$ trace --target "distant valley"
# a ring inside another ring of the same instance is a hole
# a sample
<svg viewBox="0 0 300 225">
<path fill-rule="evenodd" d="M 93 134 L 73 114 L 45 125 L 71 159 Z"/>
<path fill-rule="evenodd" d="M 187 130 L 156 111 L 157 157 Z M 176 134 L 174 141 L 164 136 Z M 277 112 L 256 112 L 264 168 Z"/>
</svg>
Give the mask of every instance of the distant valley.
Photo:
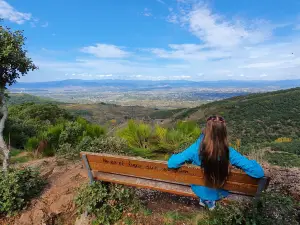
<svg viewBox="0 0 300 225">
<path fill-rule="evenodd" d="M 153 81 L 131 80 L 65 80 L 58 81 L 31 83 L 16 83 L 9 89 L 11 93 L 26 93 L 38 96 L 50 98 L 56 101 L 71 103 L 99 103 L 101 102 L 126 106 L 140 106 L 164 109 L 183 108 L 191 108 L 209 102 L 237 96 L 246 95 L 250 93 L 259 93 L 278 90 L 300 86 L 300 80 L 266 81 L 233 81 L 229 80 L 221 81 L 204 81 L 200 82 L 177 80 L 179 81 Z"/>
</svg>

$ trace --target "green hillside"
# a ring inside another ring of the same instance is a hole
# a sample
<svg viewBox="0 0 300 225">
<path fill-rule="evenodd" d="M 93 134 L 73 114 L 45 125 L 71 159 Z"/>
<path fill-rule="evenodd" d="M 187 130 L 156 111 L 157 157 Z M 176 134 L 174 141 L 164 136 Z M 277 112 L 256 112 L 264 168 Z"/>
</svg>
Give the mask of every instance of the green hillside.
<svg viewBox="0 0 300 225">
<path fill-rule="evenodd" d="M 10 93 L 9 96 L 8 101 L 8 105 L 19 105 L 24 103 L 28 103 L 29 102 L 38 104 L 45 103 L 54 103 L 58 104 L 60 103 L 50 98 L 40 97 L 28 94 L 22 93 Z"/>
<path fill-rule="evenodd" d="M 230 135 L 232 140 L 241 139 L 242 144 L 249 144 L 266 142 L 270 142 L 280 137 L 289 137 L 293 139 L 300 137 L 300 88 L 295 88 L 286 90 L 259 94 L 253 94 L 246 96 L 240 96 L 199 106 L 199 107 L 190 109 L 176 116 L 173 120 L 194 120 L 204 124 L 207 116 L 214 114 L 219 114 L 225 117 L 229 130 Z"/>
<path fill-rule="evenodd" d="M 62 108 L 65 109 L 73 115 L 76 116 L 80 116 L 86 119 L 91 122 L 103 125 L 110 121 L 115 121 L 116 124 L 120 124 L 131 118 L 136 119 L 145 119 L 149 117 L 157 117 L 161 120 L 162 114 L 167 113 L 162 119 L 172 116 L 169 111 L 159 110 L 152 108 L 148 108 L 140 106 L 123 106 L 112 104 L 103 103 L 83 104 L 69 103 L 59 102 L 54 100 L 50 98 L 40 97 L 28 94 L 20 93 L 15 93 L 13 94 L 9 94 L 8 104 L 9 106 L 20 105 L 26 103 L 44 104 L 51 103 L 57 105 Z"/>
</svg>

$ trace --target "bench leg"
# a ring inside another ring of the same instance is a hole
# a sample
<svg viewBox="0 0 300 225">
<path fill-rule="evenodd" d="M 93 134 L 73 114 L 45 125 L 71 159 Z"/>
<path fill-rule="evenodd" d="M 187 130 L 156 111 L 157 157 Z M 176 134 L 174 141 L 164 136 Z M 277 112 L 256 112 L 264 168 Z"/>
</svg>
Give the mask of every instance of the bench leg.
<svg viewBox="0 0 300 225">
<path fill-rule="evenodd" d="M 268 179 L 265 177 L 264 177 L 260 179 L 258 184 L 258 188 L 255 196 L 256 198 L 259 197 L 263 190 L 265 190 L 266 184 L 267 186 Z"/>
<path fill-rule="evenodd" d="M 86 168 L 88 172 L 88 176 L 90 181 L 90 184 L 92 184 L 94 180 L 92 172 L 87 158 L 86 155 L 82 155 L 83 160 Z"/>
</svg>

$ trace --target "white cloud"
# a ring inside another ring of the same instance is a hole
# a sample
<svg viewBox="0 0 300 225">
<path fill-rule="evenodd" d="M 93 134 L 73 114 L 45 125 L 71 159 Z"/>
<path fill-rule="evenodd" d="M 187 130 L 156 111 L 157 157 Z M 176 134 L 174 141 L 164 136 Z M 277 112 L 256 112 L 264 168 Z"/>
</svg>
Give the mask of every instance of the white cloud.
<svg viewBox="0 0 300 225">
<path fill-rule="evenodd" d="M 23 23 L 32 19 L 32 15 L 29 13 L 24 13 L 20 12 L 15 9 L 9 4 L 5 1 L 4 0 L 0 0 L 0 18 L 19 24 L 23 24 Z"/>
<path fill-rule="evenodd" d="M 99 78 L 106 77 L 111 77 L 114 75 L 110 74 L 99 74 L 101 75 L 98 74 L 94 76 Z"/>
<path fill-rule="evenodd" d="M 32 22 L 30 22 L 31 27 L 34 28 L 36 27 L 36 23 Z"/>
<path fill-rule="evenodd" d="M 49 24 L 50 23 L 46 22 L 40 26 L 44 28 L 45 28 L 49 26 Z"/>
<path fill-rule="evenodd" d="M 151 52 L 157 56 L 161 58 L 175 59 L 192 60 L 200 60 L 217 59 L 226 58 L 231 56 L 231 54 L 229 51 L 225 51 L 216 49 L 207 49 L 206 45 L 186 44 L 172 44 L 170 45 L 169 46 L 170 50 L 161 49 L 155 48 L 157 49 L 150 49 Z"/>
<path fill-rule="evenodd" d="M 233 20 L 227 19 L 223 16 L 219 14 L 213 13 L 210 8 L 206 5 L 202 4 L 197 4 L 190 6 L 186 6 L 186 3 L 184 3 L 184 8 L 182 5 L 179 9 L 177 13 L 172 10 L 167 18 L 167 22 L 177 23 L 181 23 L 181 25 L 186 25 L 190 32 L 197 37 L 204 43 L 212 47 L 222 47 L 229 48 L 238 46 L 242 44 L 249 43 L 259 43 L 267 39 L 271 36 L 272 31 L 272 27 L 266 21 L 262 20 L 256 20 L 248 22 L 237 19 Z"/>
<path fill-rule="evenodd" d="M 144 9 L 143 15 L 147 17 L 153 16 L 152 15 L 152 14 L 150 10 L 151 9 L 145 8 Z"/>
<path fill-rule="evenodd" d="M 104 44 L 97 44 L 94 46 L 88 46 L 81 49 L 81 52 L 88 53 L 93 55 L 99 58 L 123 58 L 129 56 L 129 53 L 114 45 Z"/>
<path fill-rule="evenodd" d="M 168 16 L 166 20 L 168 21 L 166 22 L 174 23 L 174 24 L 178 23 L 178 16 L 176 14 L 172 14 Z"/>
<path fill-rule="evenodd" d="M 261 74 L 260 77 L 267 77 L 269 75 L 265 74 Z"/>
<path fill-rule="evenodd" d="M 155 0 L 158 2 L 162 4 L 167 4 L 162 0 Z"/>
</svg>

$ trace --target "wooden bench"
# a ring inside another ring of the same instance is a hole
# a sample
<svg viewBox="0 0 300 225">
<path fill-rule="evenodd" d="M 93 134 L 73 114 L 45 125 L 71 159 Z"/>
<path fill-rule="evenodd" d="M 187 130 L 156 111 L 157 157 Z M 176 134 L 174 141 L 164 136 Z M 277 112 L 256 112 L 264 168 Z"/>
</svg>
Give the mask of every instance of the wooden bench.
<svg viewBox="0 0 300 225">
<path fill-rule="evenodd" d="M 85 168 L 87 169 L 90 182 L 95 180 L 115 183 L 142 188 L 146 188 L 183 196 L 193 197 L 197 197 L 193 192 L 190 187 L 191 184 L 206 186 L 203 175 L 203 171 L 200 167 L 192 165 L 184 165 L 179 169 L 168 169 L 167 162 L 163 161 L 143 159 L 139 158 L 96 153 L 80 152 Z M 261 192 L 267 188 L 270 178 L 266 177 L 257 180 L 238 170 L 232 170 L 228 179 L 223 188 L 233 193 L 251 196 L 258 196 Z"/>
</svg>

